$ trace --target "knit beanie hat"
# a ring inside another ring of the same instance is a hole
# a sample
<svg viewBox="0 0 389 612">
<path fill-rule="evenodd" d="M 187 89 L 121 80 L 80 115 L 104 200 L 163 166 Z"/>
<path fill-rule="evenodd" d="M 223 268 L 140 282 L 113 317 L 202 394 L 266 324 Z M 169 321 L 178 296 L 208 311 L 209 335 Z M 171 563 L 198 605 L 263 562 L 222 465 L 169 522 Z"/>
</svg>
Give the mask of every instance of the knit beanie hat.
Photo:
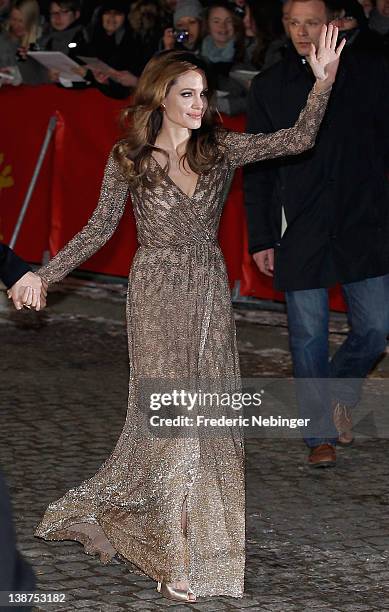
<svg viewBox="0 0 389 612">
<path fill-rule="evenodd" d="M 173 21 L 174 19 L 174 26 L 176 27 L 179 20 L 183 17 L 193 17 L 197 19 L 201 19 L 203 12 L 203 8 L 199 0 L 178 0 L 176 8 L 174 12 Z"/>
</svg>

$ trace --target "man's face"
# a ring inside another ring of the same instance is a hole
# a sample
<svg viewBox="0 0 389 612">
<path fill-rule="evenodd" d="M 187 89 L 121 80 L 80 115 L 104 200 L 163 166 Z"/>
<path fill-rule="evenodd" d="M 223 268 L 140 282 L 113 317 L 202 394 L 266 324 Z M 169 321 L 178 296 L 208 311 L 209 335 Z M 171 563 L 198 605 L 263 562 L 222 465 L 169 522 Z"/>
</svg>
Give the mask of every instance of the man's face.
<svg viewBox="0 0 389 612">
<path fill-rule="evenodd" d="M 322 0 L 309 0 L 305 1 L 295 0 L 292 3 L 289 14 L 289 21 L 288 25 L 291 39 L 296 50 L 301 56 L 309 55 L 311 43 L 318 47 L 321 30 L 323 25 L 329 22 L 325 4 Z"/>
<path fill-rule="evenodd" d="M 76 12 L 67 9 L 61 8 L 62 7 L 53 1 L 50 6 L 50 23 L 53 29 L 57 31 L 63 31 L 73 23 L 80 15 L 78 11 Z"/>
<path fill-rule="evenodd" d="M 389 0 L 377 0 L 376 4 L 378 12 L 385 17 L 389 17 Z"/>
</svg>

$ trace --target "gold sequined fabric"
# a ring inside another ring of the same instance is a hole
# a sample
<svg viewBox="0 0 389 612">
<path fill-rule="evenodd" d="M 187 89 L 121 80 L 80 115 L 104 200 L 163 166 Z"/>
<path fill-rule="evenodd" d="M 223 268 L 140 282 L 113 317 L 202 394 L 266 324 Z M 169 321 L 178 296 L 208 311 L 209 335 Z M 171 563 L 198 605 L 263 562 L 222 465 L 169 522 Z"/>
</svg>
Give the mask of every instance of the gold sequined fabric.
<svg viewBox="0 0 389 612">
<path fill-rule="evenodd" d="M 224 379 L 238 389 L 240 376 L 235 330 L 225 265 L 217 240 L 218 227 L 225 196 L 225 187 L 236 167 L 255 161 L 299 153 L 313 146 L 330 93 L 318 94 L 313 89 L 295 126 L 269 135 L 254 135 L 230 132 L 224 136 L 225 156 L 210 172 L 200 175 L 192 198 L 185 195 L 167 175 L 156 188 L 146 179 L 141 187 L 128 189 L 111 154 L 106 167 L 98 205 L 86 226 L 38 273 L 50 283 L 58 281 L 96 252 L 113 234 L 124 211 L 127 198 L 130 192 L 136 220 L 139 246 L 130 270 L 126 311 L 127 315 L 129 355 L 129 396 L 127 417 L 116 447 L 96 474 L 69 491 L 60 499 L 50 504 L 34 534 L 47 540 L 71 539 L 83 543 L 87 553 L 99 553 L 102 562 L 108 562 L 117 553 L 137 571 L 159 581 L 172 582 L 187 578 L 196 596 L 224 595 L 242 598 L 244 587 L 245 545 L 245 495 L 243 434 L 239 427 L 231 427 L 223 437 L 202 436 L 200 431 L 191 436 L 162 438 L 152 434 L 146 436 L 139 433 L 140 415 L 136 390 L 141 377 L 157 378 Z M 188 521 L 186 538 L 181 529 L 182 505 L 186 498 Z M 149 173 L 159 173 L 163 170 L 152 157 Z"/>
</svg>

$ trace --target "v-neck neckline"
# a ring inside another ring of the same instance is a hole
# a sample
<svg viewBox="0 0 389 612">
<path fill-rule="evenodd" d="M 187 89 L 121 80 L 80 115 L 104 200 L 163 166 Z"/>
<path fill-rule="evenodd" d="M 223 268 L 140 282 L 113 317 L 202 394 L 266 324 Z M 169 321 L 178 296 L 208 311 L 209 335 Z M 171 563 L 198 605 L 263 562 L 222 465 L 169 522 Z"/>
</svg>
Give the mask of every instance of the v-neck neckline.
<svg viewBox="0 0 389 612">
<path fill-rule="evenodd" d="M 185 197 L 189 200 L 191 201 L 195 198 L 194 197 L 197 192 L 198 188 L 201 178 L 201 174 L 197 175 L 197 179 L 195 187 L 192 196 L 190 196 L 184 192 L 174 180 L 166 173 L 161 165 L 152 154 L 151 157 L 155 164 L 158 166 L 159 170 L 176 189 L 181 195 Z"/>
</svg>

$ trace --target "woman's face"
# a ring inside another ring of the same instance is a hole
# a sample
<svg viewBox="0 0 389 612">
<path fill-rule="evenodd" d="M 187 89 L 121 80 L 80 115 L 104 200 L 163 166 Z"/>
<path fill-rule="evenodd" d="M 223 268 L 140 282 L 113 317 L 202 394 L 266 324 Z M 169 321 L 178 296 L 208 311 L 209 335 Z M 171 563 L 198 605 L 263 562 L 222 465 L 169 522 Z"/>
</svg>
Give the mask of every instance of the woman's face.
<svg viewBox="0 0 389 612">
<path fill-rule="evenodd" d="M 158 17 L 157 12 L 157 8 L 155 4 L 149 4 L 145 3 L 140 7 L 141 23 L 142 24 L 141 28 L 145 30 L 149 30 L 155 27 L 157 24 Z"/>
<path fill-rule="evenodd" d="M 188 40 L 187 42 L 191 45 L 195 44 L 198 40 L 200 35 L 200 21 L 193 17 L 183 17 L 178 20 L 176 28 L 178 30 L 187 30 L 189 34 Z"/>
<path fill-rule="evenodd" d="M 234 37 L 234 26 L 232 13 L 222 7 L 215 7 L 209 12 L 208 23 L 209 32 L 216 45 L 220 47 L 226 46 Z"/>
<path fill-rule="evenodd" d="M 346 11 L 343 9 L 338 17 L 331 22 L 334 26 L 338 27 L 340 31 L 345 31 L 353 29 L 358 27 L 358 21 L 352 16 L 346 15 Z"/>
<path fill-rule="evenodd" d="M 252 22 L 250 9 L 248 5 L 246 5 L 245 11 L 245 15 L 243 19 L 243 23 L 245 31 L 245 36 L 251 38 L 255 36 L 255 26 L 253 22 Z"/>
<path fill-rule="evenodd" d="M 383 16 L 385 17 L 389 17 L 389 0 L 377 0 L 376 4 L 378 12 Z"/>
<path fill-rule="evenodd" d="M 111 35 L 117 31 L 124 23 L 125 19 L 125 14 L 121 13 L 114 10 L 109 10 L 111 11 L 104 12 L 102 16 L 102 24 L 104 29 L 108 35 Z"/>
<path fill-rule="evenodd" d="M 163 112 L 164 122 L 168 121 L 170 125 L 190 129 L 199 129 L 201 126 L 202 118 L 208 106 L 207 93 L 207 82 L 204 73 L 200 70 L 190 70 L 179 76 L 171 87 L 168 94 L 163 101 L 165 108 Z"/>
<path fill-rule="evenodd" d="M 26 35 L 26 27 L 23 15 L 21 11 L 17 8 L 13 8 L 10 14 L 9 23 L 9 30 L 12 35 L 16 38 L 21 39 Z"/>
<path fill-rule="evenodd" d="M 364 10 L 366 18 L 367 16 L 368 18 L 373 8 L 373 1 L 371 0 L 358 0 L 359 2 L 362 6 Z"/>
</svg>

